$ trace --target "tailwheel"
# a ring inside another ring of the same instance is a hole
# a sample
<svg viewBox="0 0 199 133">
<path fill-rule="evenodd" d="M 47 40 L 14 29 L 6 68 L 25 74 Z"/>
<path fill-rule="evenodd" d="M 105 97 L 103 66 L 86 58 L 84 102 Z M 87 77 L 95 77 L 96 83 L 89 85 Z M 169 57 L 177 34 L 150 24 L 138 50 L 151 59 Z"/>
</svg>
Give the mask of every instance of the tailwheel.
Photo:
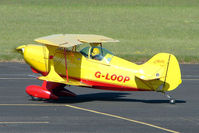
<svg viewBox="0 0 199 133">
<path fill-rule="evenodd" d="M 168 94 L 167 95 L 164 91 L 164 93 L 169 100 L 170 105 L 171 104 L 175 104 L 176 100 L 173 98 Z"/>
<path fill-rule="evenodd" d="M 173 99 L 170 99 L 169 103 L 170 101 L 170 104 L 175 104 L 175 99 L 171 98 Z"/>
</svg>

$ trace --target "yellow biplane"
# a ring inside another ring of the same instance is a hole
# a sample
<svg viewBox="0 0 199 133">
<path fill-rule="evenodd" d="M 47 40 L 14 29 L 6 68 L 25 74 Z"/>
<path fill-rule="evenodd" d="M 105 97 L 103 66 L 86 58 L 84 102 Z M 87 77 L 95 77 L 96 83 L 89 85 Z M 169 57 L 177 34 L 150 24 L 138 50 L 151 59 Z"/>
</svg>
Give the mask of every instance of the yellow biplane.
<svg viewBox="0 0 199 133">
<path fill-rule="evenodd" d="M 18 52 L 22 53 L 27 64 L 31 66 L 33 72 L 41 74 L 41 76 L 36 78 L 44 81 L 42 86 L 31 85 L 26 88 L 27 93 L 34 98 L 51 99 L 58 99 L 64 96 L 75 96 L 74 93 L 64 88 L 67 85 L 80 86 L 107 90 L 124 91 L 148 91 L 165 92 L 173 90 L 181 84 L 181 74 L 178 62 L 174 55 L 166 53 L 160 53 L 156 55 L 144 64 L 138 65 L 118 57 L 102 47 L 102 43 L 115 42 L 120 42 L 111 38 L 99 35 L 79 34 L 57 34 L 43 37 L 35 39 L 36 42 L 43 44 L 44 45 L 35 45 L 33 44 L 23 45 L 16 48 Z M 77 45 L 90 44 L 79 51 L 77 49 Z M 175 103 L 174 99 L 167 95 L 171 103 Z"/>
</svg>

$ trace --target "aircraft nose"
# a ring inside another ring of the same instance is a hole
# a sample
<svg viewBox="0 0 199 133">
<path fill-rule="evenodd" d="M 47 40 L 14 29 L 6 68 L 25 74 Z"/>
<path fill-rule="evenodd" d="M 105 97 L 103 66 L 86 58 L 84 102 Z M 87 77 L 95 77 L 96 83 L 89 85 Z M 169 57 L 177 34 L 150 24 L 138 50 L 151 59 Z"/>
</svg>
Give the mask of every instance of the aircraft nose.
<svg viewBox="0 0 199 133">
<path fill-rule="evenodd" d="M 26 45 L 22 45 L 16 48 L 16 49 L 19 53 L 23 54 L 24 52 L 24 48 L 25 50 Z"/>
</svg>

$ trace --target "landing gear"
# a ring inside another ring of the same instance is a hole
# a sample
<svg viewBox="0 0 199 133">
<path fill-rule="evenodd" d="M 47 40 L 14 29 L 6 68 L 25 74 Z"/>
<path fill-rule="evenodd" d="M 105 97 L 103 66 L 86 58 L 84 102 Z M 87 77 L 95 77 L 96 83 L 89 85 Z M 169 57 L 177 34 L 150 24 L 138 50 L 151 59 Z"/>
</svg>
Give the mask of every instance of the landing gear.
<svg viewBox="0 0 199 133">
<path fill-rule="evenodd" d="M 175 99 L 170 96 L 171 95 L 164 93 L 166 92 L 163 92 L 165 96 L 169 99 L 169 103 L 171 104 L 175 104 Z"/>
<path fill-rule="evenodd" d="M 175 99 L 171 98 L 173 99 L 170 99 L 169 103 L 170 101 L 170 104 L 175 104 Z"/>
<path fill-rule="evenodd" d="M 31 85 L 26 87 L 26 93 L 31 96 L 32 100 L 37 101 L 50 100 L 57 100 L 61 97 L 66 97 L 70 96 L 73 97 L 77 95 L 72 92 L 64 88 L 65 86 L 65 84 L 57 83 L 52 82 L 44 81 L 42 85 L 43 86 Z"/>
<path fill-rule="evenodd" d="M 161 84 L 157 90 L 157 92 L 162 92 L 169 100 L 170 105 L 171 104 L 175 104 L 176 100 L 170 96 L 170 95 L 165 92 L 163 88 L 164 88 L 164 84 L 162 84 L 162 86 Z"/>
<path fill-rule="evenodd" d="M 30 95 L 31 99 L 34 101 L 41 101 L 43 99 L 41 98 L 35 97 Z"/>
</svg>

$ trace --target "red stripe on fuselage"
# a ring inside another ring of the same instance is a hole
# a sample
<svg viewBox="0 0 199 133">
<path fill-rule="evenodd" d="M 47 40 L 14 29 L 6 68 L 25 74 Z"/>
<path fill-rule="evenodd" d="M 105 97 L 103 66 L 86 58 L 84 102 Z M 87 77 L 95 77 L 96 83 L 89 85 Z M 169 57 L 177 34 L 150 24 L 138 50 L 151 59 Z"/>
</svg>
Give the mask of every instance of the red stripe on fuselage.
<svg viewBox="0 0 199 133">
<path fill-rule="evenodd" d="M 91 85 L 92 85 L 93 88 L 107 90 L 122 91 L 147 91 L 147 90 L 135 88 L 133 87 L 129 87 L 123 86 L 112 84 L 101 82 L 94 81 L 84 80 L 82 79 L 81 81 L 86 84 Z"/>
<path fill-rule="evenodd" d="M 84 83 L 88 85 L 92 86 L 92 88 L 100 89 L 105 90 L 121 91 L 153 91 L 151 90 L 141 89 L 133 87 L 130 87 L 118 85 L 108 83 L 102 82 L 91 80 L 86 79 L 82 79 L 74 77 L 69 77 L 70 80 L 70 78 Z M 44 76 L 45 76 L 49 73 L 37 71 L 35 68 L 35 70 L 39 73 L 40 73 Z M 59 75 L 62 77 L 66 78 L 66 76 L 64 75 Z"/>
<path fill-rule="evenodd" d="M 131 87 L 124 86 L 112 84 L 103 82 L 96 81 L 84 79 L 81 79 L 73 77 L 69 77 L 69 78 L 80 81 L 88 85 L 92 86 L 92 88 L 100 89 L 105 90 L 121 91 L 152 91 L 150 90 L 142 89 Z"/>
<path fill-rule="evenodd" d="M 31 69 L 33 73 L 39 73 L 43 75 L 43 76 L 47 76 L 48 74 L 48 72 L 42 72 L 36 69 L 31 66 Z"/>
</svg>

